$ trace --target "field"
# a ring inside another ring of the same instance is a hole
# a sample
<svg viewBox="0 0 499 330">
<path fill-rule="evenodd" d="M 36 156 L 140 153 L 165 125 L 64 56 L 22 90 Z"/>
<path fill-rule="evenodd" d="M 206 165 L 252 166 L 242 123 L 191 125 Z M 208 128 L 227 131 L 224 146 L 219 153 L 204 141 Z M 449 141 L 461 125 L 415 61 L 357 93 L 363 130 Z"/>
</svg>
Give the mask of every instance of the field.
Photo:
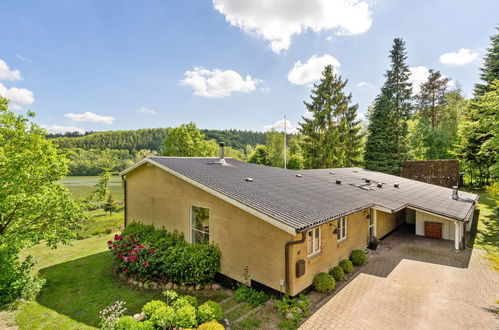
<svg viewBox="0 0 499 330">
<path fill-rule="evenodd" d="M 95 191 L 95 186 L 98 181 L 99 176 L 66 176 L 63 180 L 59 181 L 68 187 L 68 188 L 75 198 L 84 198 L 88 196 L 91 192 Z M 123 189 L 121 177 L 117 175 L 113 175 L 110 180 L 108 186 L 109 184 L 110 191 L 114 199 L 119 200 L 123 200 Z"/>
</svg>

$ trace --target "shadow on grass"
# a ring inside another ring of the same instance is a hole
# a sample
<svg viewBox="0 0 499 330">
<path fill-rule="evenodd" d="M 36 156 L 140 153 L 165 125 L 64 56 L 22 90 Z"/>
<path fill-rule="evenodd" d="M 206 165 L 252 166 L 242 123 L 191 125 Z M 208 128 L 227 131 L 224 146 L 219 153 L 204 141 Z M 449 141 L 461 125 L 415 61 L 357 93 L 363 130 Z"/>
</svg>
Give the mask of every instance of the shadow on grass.
<svg viewBox="0 0 499 330">
<path fill-rule="evenodd" d="M 480 195 L 480 211 L 475 213 L 473 225 L 470 232 L 470 236 L 468 242 L 468 246 L 482 248 L 487 251 L 493 253 L 497 253 L 499 245 L 499 219 L 496 213 L 496 202 L 486 193 L 482 192 Z"/>
<path fill-rule="evenodd" d="M 111 269 L 112 258 L 107 251 L 56 265 L 41 270 L 40 275 L 47 280 L 44 289 L 37 298 L 37 302 L 42 305 L 79 322 L 92 326 L 97 326 L 99 321 L 99 312 L 119 300 L 126 301 L 127 315 L 139 312 L 143 305 L 152 299 L 161 299 L 161 293 L 157 291 L 133 288 L 123 283 L 117 279 Z"/>
</svg>

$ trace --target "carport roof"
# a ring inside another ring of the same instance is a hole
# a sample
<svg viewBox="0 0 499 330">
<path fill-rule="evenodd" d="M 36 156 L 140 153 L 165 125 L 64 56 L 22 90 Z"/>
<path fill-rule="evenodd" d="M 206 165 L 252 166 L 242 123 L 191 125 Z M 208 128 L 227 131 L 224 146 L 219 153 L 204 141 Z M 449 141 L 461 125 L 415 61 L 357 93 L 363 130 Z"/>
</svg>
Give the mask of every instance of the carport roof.
<svg viewBox="0 0 499 330">
<path fill-rule="evenodd" d="M 230 158 L 225 158 L 226 165 L 221 165 L 218 158 L 160 157 L 153 156 L 146 158 L 123 172 L 125 174 L 144 163 L 148 162 L 183 178 L 224 196 L 238 204 L 246 206 L 299 232 L 339 217 L 370 207 L 378 207 L 393 212 L 409 207 L 425 211 L 456 220 L 468 220 L 478 196 L 467 192 L 459 192 L 459 200 L 452 199 L 452 189 L 391 175 L 359 168 L 346 168 L 299 170 L 289 170 L 247 163 Z M 371 184 L 367 184 L 365 179 L 369 179 Z M 383 184 L 381 188 L 377 187 L 379 183 Z M 336 184 L 337 179 L 342 183 Z M 398 188 L 394 187 L 397 182 Z"/>
</svg>

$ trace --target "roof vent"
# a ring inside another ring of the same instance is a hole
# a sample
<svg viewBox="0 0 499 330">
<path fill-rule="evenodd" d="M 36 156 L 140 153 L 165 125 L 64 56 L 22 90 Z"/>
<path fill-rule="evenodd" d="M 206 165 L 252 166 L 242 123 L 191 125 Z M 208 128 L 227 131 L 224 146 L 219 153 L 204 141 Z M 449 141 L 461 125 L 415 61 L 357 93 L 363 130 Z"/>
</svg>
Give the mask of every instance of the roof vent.
<svg viewBox="0 0 499 330">
<path fill-rule="evenodd" d="M 378 183 L 377 186 L 377 188 L 382 188 L 383 186 L 383 184 L 382 183 Z"/>
<path fill-rule="evenodd" d="M 248 182 L 253 182 L 253 179 L 251 178 L 246 178 L 245 181 Z"/>
<path fill-rule="evenodd" d="M 394 188 L 399 188 L 399 183 L 394 183 Z"/>
<path fill-rule="evenodd" d="M 453 186 L 452 189 L 452 199 L 455 200 L 459 200 L 458 192 L 458 188 L 457 186 Z"/>
<path fill-rule="evenodd" d="M 224 142 L 220 142 L 219 144 L 220 148 L 220 161 L 219 159 L 220 164 L 224 165 L 228 165 L 227 164 L 224 157 L 224 150 L 225 144 Z"/>
<path fill-rule="evenodd" d="M 300 174 L 296 174 L 296 177 L 301 178 L 303 176 Z"/>
<path fill-rule="evenodd" d="M 354 173 L 358 173 L 358 170 L 353 170 Z"/>
<path fill-rule="evenodd" d="M 329 173 L 329 174 L 334 175 L 336 173 L 332 171 L 330 172 Z"/>
<path fill-rule="evenodd" d="M 371 180 L 366 178 L 365 181 L 366 183 L 370 183 L 371 181 Z"/>
<path fill-rule="evenodd" d="M 335 183 L 337 184 L 341 184 L 341 180 L 337 179 Z"/>
</svg>

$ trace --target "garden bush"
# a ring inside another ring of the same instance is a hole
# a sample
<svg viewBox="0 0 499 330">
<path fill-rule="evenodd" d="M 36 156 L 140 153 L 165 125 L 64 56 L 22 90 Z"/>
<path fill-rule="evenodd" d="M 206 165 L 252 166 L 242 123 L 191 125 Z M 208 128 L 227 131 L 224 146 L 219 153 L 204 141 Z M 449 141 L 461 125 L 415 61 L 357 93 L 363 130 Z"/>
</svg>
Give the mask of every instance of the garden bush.
<svg viewBox="0 0 499 330">
<path fill-rule="evenodd" d="M 197 326 L 196 309 L 190 305 L 187 305 L 180 308 L 175 311 L 175 316 L 173 322 L 173 326 L 177 327 L 178 328 L 192 328 Z"/>
<path fill-rule="evenodd" d="M 345 273 L 351 273 L 353 270 L 353 265 L 351 261 L 347 259 L 344 259 L 339 262 L 339 266 L 343 269 Z"/>
<path fill-rule="evenodd" d="M 118 330 L 126 330 L 135 329 L 137 325 L 138 322 L 130 316 L 122 316 L 118 321 L 116 324 L 115 329 Z"/>
<path fill-rule="evenodd" d="M 45 281 L 32 274 L 32 269 L 35 263 L 32 261 L 32 257 L 28 256 L 24 261 L 20 262 L 18 257 L 14 251 L 6 248 L 0 248 L 0 305 L 12 302 L 18 299 L 25 299 L 27 300 L 34 299 L 44 285 Z"/>
<path fill-rule="evenodd" d="M 197 330 L 223 330 L 225 329 L 223 325 L 216 321 L 212 321 L 204 323 L 203 323 L 198 326 Z"/>
<path fill-rule="evenodd" d="M 199 307 L 198 306 L 198 302 L 196 297 L 188 295 L 184 296 L 183 296 L 173 301 L 174 302 L 170 305 L 175 309 L 178 309 L 185 306 L 191 306 L 195 308 Z"/>
<path fill-rule="evenodd" d="M 266 302 L 270 298 L 266 293 L 262 291 L 258 291 L 250 287 L 246 286 L 240 286 L 234 293 L 234 299 L 238 302 L 244 302 L 248 303 L 254 307 L 256 307 Z"/>
<path fill-rule="evenodd" d="M 283 299 L 276 302 L 278 313 L 282 320 L 279 324 L 281 328 L 290 328 L 294 329 L 297 328 L 301 320 L 309 314 L 309 298 L 305 295 L 301 294 L 298 298 L 283 297 Z"/>
<path fill-rule="evenodd" d="M 223 317 L 223 313 L 221 305 L 219 303 L 209 300 L 199 306 L 197 313 L 197 316 L 199 323 L 204 323 L 215 320 L 216 321 L 220 321 Z"/>
<path fill-rule="evenodd" d="M 366 254 L 361 250 L 353 250 L 350 255 L 350 259 L 355 266 L 362 266 L 365 262 L 367 258 Z"/>
<path fill-rule="evenodd" d="M 321 293 L 329 293 L 334 290 L 335 286 L 335 279 L 330 274 L 323 272 L 321 272 L 314 277 L 313 281 L 313 285 L 315 290 Z"/>
<path fill-rule="evenodd" d="M 146 318 L 150 318 L 154 312 L 155 311 L 160 308 L 162 307 L 166 307 L 167 306 L 165 302 L 158 300 L 152 300 L 144 305 L 142 309 L 142 311 L 145 314 Z"/>
<path fill-rule="evenodd" d="M 150 320 L 155 326 L 163 328 L 166 327 L 170 327 L 173 323 L 175 316 L 175 312 L 174 308 L 165 305 L 158 308 L 154 310 L 150 318 Z"/>
<path fill-rule="evenodd" d="M 339 281 L 346 280 L 346 276 L 345 276 L 343 268 L 339 266 L 335 266 L 330 270 L 329 274 L 332 275 L 335 280 L 335 281 Z"/>
</svg>

